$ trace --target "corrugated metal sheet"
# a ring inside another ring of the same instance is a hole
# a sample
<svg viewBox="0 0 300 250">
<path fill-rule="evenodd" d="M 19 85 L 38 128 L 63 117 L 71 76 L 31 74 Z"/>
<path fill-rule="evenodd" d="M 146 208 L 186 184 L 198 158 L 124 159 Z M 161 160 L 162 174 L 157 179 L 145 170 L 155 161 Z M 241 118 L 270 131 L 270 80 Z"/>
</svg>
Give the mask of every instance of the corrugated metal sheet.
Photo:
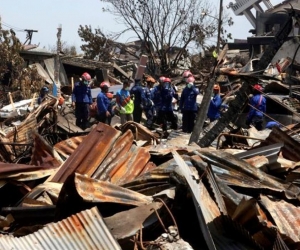
<svg viewBox="0 0 300 250">
<path fill-rule="evenodd" d="M 58 168 L 63 162 L 63 161 L 58 154 L 47 142 L 42 136 L 37 133 L 33 133 L 34 142 L 33 144 L 33 148 L 31 156 L 31 160 L 30 164 L 39 166 L 43 166 L 46 169 L 54 168 Z"/>
<path fill-rule="evenodd" d="M 50 77 L 53 81 L 54 83 L 55 76 L 54 78 L 55 68 L 55 58 L 48 58 L 50 59 L 45 59 L 44 62 L 48 73 Z M 65 70 L 62 64 L 61 59 L 59 62 L 59 76 L 58 83 L 55 84 L 60 84 L 61 86 L 68 85 L 69 85 L 68 78 L 66 74 Z"/>
<path fill-rule="evenodd" d="M 10 142 L 27 143 L 29 143 L 33 141 L 32 132 L 36 130 L 37 126 L 37 124 L 36 117 L 32 116 L 30 116 L 25 120 L 20 124 L 21 125 L 15 127 L 14 129 L 7 133 L 6 138 L 8 138 Z"/>
<path fill-rule="evenodd" d="M 266 145 L 273 145 L 273 144 L 282 142 L 285 144 L 282 148 L 282 154 L 284 158 L 294 161 L 300 161 L 300 143 L 287 134 L 287 133 L 276 127 L 273 127 L 272 131 L 269 136 L 265 141 L 263 144 Z"/>
<path fill-rule="evenodd" d="M 228 250 L 243 249 L 261 249 L 254 241 L 248 233 L 243 227 L 237 227 L 235 223 L 225 216 L 221 215 L 221 214 L 217 205 L 210 196 L 208 192 L 201 179 L 199 181 L 199 176 L 197 176 L 179 155 L 175 152 L 172 153 L 179 167 L 180 168 L 175 171 L 184 176 L 187 181 L 192 193 L 201 230 L 208 247 L 208 249 Z M 241 236 L 242 237 L 236 237 L 237 239 L 233 241 L 232 239 L 226 237 L 226 232 L 228 225 L 234 230 L 230 230 L 230 233 Z M 225 221 L 224 218 L 227 218 L 227 224 L 224 224 Z M 249 245 L 255 246 L 254 248 L 249 248 Z"/>
<path fill-rule="evenodd" d="M 185 162 L 176 151 L 173 151 L 173 156 L 179 167 L 179 174 L 183 175 L 187 182 L 192 192 L 197 214 L 200 227 L 209 250 L 217 249 L 207 224 L 217 217 L 215 215 L 221 215 L 216 205 L 214 205 L 214 210 L 213 208 L 207 209 L 208 204 L 205 203 L 203 199 L 204 199 L 203 194 L 201 195 L 204 186 L 201 181 L 197 182 L 199 180 L 199 176 L 195 176 L 195 175 Z M 200 187 L 200 183 L 202 184 Z M 215 212 L 216 214 L 212 213 Z"/>
<path fill-rule="evenodd" d="M 77 137 L 72 137 L 66 140 L 60 142 L 54 145 L 54 149 L 60 154 L 66 158 L 68 158 L 76 149 L 84 139 L 87 136 L 75 136 Z"/>
<path fill-rule="evenodd" d="M 157 221 L 156 216 L 150 216 L 155 213 L 155 210 L 159 210 L 162 206 L 162 203 L 158 202 L 154 202 L 147 205 L 143 205 L 129 210 L 117 213 L 112 216 L 104 218 L 104 220 L 108 227 L 111 231 L 113 235 L 117 240 L 122 239 L 133 236 L 139 231 L 142 224 L 142 228 L 145 228 L 154 222 Z"/>
<path fill-rule="evenodd" d="M 60 199 L 64 201 L 64 197 L 68 196 L 68 203 L 70 203 L 70 200 L 76 192 L 84 201 L 89 202 L 107 202 L 123 204 L 138 206 L 151 203 L 153 199 L 150 197 L 128 189 L 113 184 L 105 181 L 101 181 L 90 178 L 76 173 L 70 176 L 63 186 L 64 194 L 60 194 Z"/>
<path fill-rule="evenodd" d="M 60 168 L 57 173 L 57 174 L 50 178 L 51 181 L 56 182 L 64 182 L 71 173 L 75 172 L 80 173 L 88 176 L 92 176 L 102 162 L 108 154 L 112 148 L 115 141 L 120 136 L 121 132 L 115 129 L 110 126 L 103 123 L 98 123 L 98 125 L 86 136 L 82 142 Z"/>
<path fill-rule="evenodd" d="M 117 169 L 115 169 L 114 174 L 110 176 L 111 180 L 111 182 L 120 185 L 135 179 L 135 178 L 139 176 L 139 174 L 143 172 L 143 170 L 147 164 L 147 163 L 150 159 L 150 155 L 148 151 L 144 148 L 140 147 L 136 147 L 135 145 L 132 145 L 130 152 L 129 150 L 129 158 Z M 130 154 L 131 151 L 132 154 Z"/>
<path fill-rule="evenodd" d="M 99 167 L 92 176 L 92 178 L 98 179 L 104 181 L 109 179 L 113 172 L 117 171 L 114 169 L 118 169 L 124 162 L 130 158 L 130 154 L 132 154 L 132 152 L 130 153 L 129 151 L 132 146 L 133 140 L 133 135 L 131 130 L 128 130 L 122 134 L 116 141 L 114 144 L 113 148 L 106 157 Z"/>
<path fill-rule="evenodd" d="M 138 123 L 136 123 L 132 121 L 129 121 L 124 124 L 120 126 L 121 131 L 124 132 L 128 130 L 131 130 L 133 133 L 135 141 L 136 140 L 138 140 L 147 141 L 147 145 L 150 145 L 157 144 L 158 140 L 154 133 L 153 133 L 148 129 L 142 125 Z"/>
<path fill-rule="evenodd" d="M 278 192 L 284 192 L 286 196 L 292 199 L 297 199 L 297 196 L 300 191 L 300 189 L 296 187 L 293 187 L 293 190 L 288 190 L 291 183 L 286 183 L 281 180 L 269 175 L 262 171 L 253 167 L 248 163 L 244 161 L 239 159 L 233 155 L 229 154 L 225 152 L 208 150 L 199 150 L 199 154 L 203 160 L 212 164 L 214 172 L 228 185 L 234 185 L 242 187 L 255 188 L 263 189 L 264 188 Z"/>
<path fill-rule="evenodd" d="M 39 75 L 44 79 L 47 83 L 52 84 L 53 82 L 49 75 L 48 74 L 45 70 L 40 63 L 35 63 L 28 66 L 31 67 L 36 67 L 37 70 Z"/>
<path fill-rule="evenodd" d="M 110 232 L 103 220 L 97 208 L 93 208 L 71 216 L 59 222 L 47 224 L 44 228 L 32 234 L 17 238 L 0 234 L 0 247 L 1 249 L 44 250 L 55 250 L 68 249 L 72 250 L 76 249 L 89 250 L 99 250 L 122 249 Z"/>
<path fill-rule="evenodd" d="M 284 234 L 291 238 L 294 242 L 299 242 L 300 240 L 300 222 L 299 220 L 300 208 L 293 205 L 283 200 L 276 201 L 272 200 L 266 196 L 262 195 L 261 196 L 261 202 L 263 205 L 271 215 L 273 219 L 281 234 Z"/>
</svg>

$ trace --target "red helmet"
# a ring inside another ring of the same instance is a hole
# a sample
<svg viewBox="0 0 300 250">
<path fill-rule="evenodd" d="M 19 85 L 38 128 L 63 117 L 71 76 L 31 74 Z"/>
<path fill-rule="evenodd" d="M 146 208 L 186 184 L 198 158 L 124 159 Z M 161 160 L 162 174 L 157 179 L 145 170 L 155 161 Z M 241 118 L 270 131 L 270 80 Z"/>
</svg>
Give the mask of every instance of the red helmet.
<svg viewBox="0 0 300 250">
<path fill-rule="evenodd" d="M 159 82 L 162 83 L 164 82 L 165 78 L 166 77 L 162 76 L 159 78 Z"/>
<path fill-rule="evenodd" d="M 81 77 L 82 77 L 83 80 L 90 81 L 91 79 L 90 73 L 89 75 L 86 71 L 85 73 L 83 73 Z"/>
<path fill-rule="evenodd" d="M 187 82 L 190 83 L 194 83 L 195 79 L 193 76 L 191 76 L 187 78 Z"/>
<path fill-rule="evenodd" d="M 103 82 L 100 84 L 100 88 L 106 87 L 105 86 L 109 88 L 110 86 L 111 85 L 107 82 Z"/>
<path fill-rule="evenodd" d="M 163 82 L 167 82 L 171 83 L 171 79 L 166 77 Z"/>
<path fill-rule="evenodd" d="M 187 78 L 191 76 L 193 76 L 191 72 L 188 70 L 183 73 L 183 78 Z"/>
<path fill-rule="evenodd" d="M 258 91 L 261 92 L 262 91 L 262 87 L 258 84 L 255 84 L 253 87 L 253 89 Z"/>
</svg>

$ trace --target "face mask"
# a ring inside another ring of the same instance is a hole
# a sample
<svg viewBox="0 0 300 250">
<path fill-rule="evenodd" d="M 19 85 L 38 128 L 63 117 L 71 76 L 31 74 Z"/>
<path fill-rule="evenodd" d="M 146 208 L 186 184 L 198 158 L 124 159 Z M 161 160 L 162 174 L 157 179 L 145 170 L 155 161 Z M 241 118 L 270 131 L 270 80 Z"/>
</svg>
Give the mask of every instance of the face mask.
<svg viewBox="0 0 300 250">
<path fill-rule="evenodd" d="M 129 91 L 130 89 L 130 87 L 126 87 L 125 90 Z"/>
<path fill-rule="evenodd" d="M 168 82 L 166 82 L 166 84 L 165 82 L 163 86 L 166 88 L 170 88 L 168 87 L 170 86 Z"/>
<path fill-rule="evenodd" d="M 86 85 L 90 84 L 89 83 L 89 82 L 85 80 L 84 83 Z"/>
<path fill-rule="evenodd" d="M 187 86 L 188 88 L 192 88 L 193 84 L 192 83 L 188 83 Z"/>
</svg>

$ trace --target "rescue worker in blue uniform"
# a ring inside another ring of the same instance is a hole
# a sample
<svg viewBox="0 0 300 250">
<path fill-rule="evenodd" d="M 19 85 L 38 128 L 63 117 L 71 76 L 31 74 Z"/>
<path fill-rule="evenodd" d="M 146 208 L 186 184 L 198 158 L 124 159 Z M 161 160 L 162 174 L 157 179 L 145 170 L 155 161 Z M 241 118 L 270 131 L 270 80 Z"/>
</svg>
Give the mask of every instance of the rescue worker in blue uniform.
<svg viewBox="0 0 300 250">
<path fill-rule="evenodd" d="M 105 123 L 109 125 L 111 124 L 111 118 L 112 116 L 111 111 L 112 113 L 111 106 L 111 101 L 108 97 L 107 95 L 110 85 L 108 82 L 102 82 L 100 85 L 101 91 L 97 96 L 97 120 L 100 122 Z"/>
<path fill-rule="evenodd" d="M 215 84 L 213 88 L 213 97 L 211 100 L 208 111 L 207 116 L 210 120 L 210 122 L 212 122 L 220 118 L 221 116 L 221 108 L 228 108 L 228 105 L 222 105 L 222 100 L 220 94 L 220 86 L 217 84 Z"/>
<path fill-rule="evenodd" d="M 142 115 L 143 109 L 143 103 L 145 99 L 144 93 L 144 89 L 141 83 L 141 80 L 136 78 L 134 86 L 131 88 L 130 93 L 131 97 L 133 98 L 134 102 L 133 118 L 134 122 L 139 123 L 141 122 Z"/>
<path fill-rule="evenodd" d="M 164 76 L 161 76 L 158 81 L 159 84 L 156 86 L 154 86 L 150 92 L 151 98 L 154 104 L 153 111 L 153 123 L 162 124 L 163 120 L 161 116 L 160 118 L 158 115 L 160 112 L 162 104 L 162 94 L 161 94 L 163 87 L 163 82 L 165 78 Z"/>
<path fill-rule="evenodd" d="M 91 79 L 91 76 L 86 72 L 82 74 L 82 75 L 79 82 L 75 83 L 75 86 L 72 93 L 72 106 L 75 107 L 76 126 L 77 126 L 84 130 L 86 129 L 88 125 L 89 109 L 89 105 L 92 104 L 91 88 L 89 87 L 89 83 Z"/>
<path fill-rule="evenodd" d="M 40 104 L 45 100 L 45 98 L 49 91 L 48 87 L 45 86 L 41 88 L 40 93 L 40 94 L 37 101 L 39 105 Z"/>
<path fill-rule="evenodd" d="M 194 82 L 195 80 L 193 76 L 190 76 L 187 80 L 187 84 L 185 88 L 183 89 L 180 100 L 179 107 L 182 113 L 182 131 L 186 133 L 190 133 L 192 132 L 194 127 L 197 110 L 198 109 L 196 100 L 198 93 L 199 95 L 199 90 L 194 86 Z"/>
<path fill-rule="evenodd" d="M 154 118 L 156 115 L 156 110 L 153 102 L 151 96 L 151 91 L 153 87 L 153 85 L 155 81 L 152 77 L 147 77 L 146 81 L 146 86 L 144 89 L 145 100 L 143 105 L 144 107 L 144 111 L 147 119 L 146 123 L 146 127 L 150 129 L 154 128 L 153 127 Z"/>
<path fill-rule="evenodd" d="M 261 94 L 262 90 L 262 87 L 258 84 L 257 84 L 253 86 L 253 95 L 249 101 L 250 107 L 249 113 L 248 113 L 246 121 L 246 125 L 252 125 L 258 130 L 262 130 L 263 128 L 263 120 L 264 114 L 266 111 L 266 98 Z"/>
<path fill-rule="evenodd" d="M 168 126 L 168 122 L 171 122 L 171 129 L 173 129 L 177 130 L 178 126 L 177 122 L 177 118 L 173 112 L 173 108 L 172 101 L 175 95 L 175 92 L 171 84 L 171 79 L 169 78 L 165 78 L 164 80 L 162 89 L 161 94 L 161 107 L 160 111 L 158 115 L 160 117 L 162 117 L 162 127 L 163 131 L 167 131 Z"/>
</svg>

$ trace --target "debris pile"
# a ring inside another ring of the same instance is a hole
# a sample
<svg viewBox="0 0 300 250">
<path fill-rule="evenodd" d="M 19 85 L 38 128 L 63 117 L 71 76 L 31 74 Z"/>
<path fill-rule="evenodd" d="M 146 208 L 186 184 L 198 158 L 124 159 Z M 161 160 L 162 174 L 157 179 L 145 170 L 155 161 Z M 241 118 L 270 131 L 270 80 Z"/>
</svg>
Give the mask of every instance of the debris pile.
<svg viewBox="0 0 300 250">
<path fill-rule="evenodd" d="M 1 135 L 1 200 L 0 243 L 1 249 L 62 249 L 70 246 L 74 249 L 237 249 L 297 249 L 299 242 L 297 219 L 300 188 L 298 178 L 300 147 L 297 137 L 298 126 L 291 126 L 286 130 L 276 127 L 246 151 L 229 147 L 227 149 L 201 148 L 196 144 L 187 146 L 188 134 L 171 132 L 168 140 L 162 142 L 157 135 L 140 124 L 130 122 L 113 127 L 102 123 L 95 124 L 90 130 L 78 133 L 66 132 L 57 117 L 61 111 L 57 110 L 57 99 L 50 97 L 20 123 Z"/>
</svg>

